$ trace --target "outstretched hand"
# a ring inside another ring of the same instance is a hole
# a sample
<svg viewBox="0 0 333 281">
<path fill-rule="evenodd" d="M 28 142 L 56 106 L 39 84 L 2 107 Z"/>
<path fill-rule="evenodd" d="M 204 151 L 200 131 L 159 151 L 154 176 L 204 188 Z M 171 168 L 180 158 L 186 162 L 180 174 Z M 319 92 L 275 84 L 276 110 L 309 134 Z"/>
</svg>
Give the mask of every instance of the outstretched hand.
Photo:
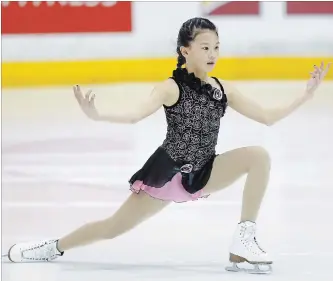
<svg viewBox="0 0 333 281">
<path fill-rule="evenodd" d="M 92 94 L 92 90 L 90 90 L 84 95 L 83 95 L 79 85 L 75 85 L 73 88 L 74 93 L 75 97 L 79 104 L 82 110 L 86 115 L 89 118 L 93 120 L 98 120 L 99 118 L 99 114 L 96 109 L 95 106 L 94 102 L 95 96 L 96 95 Z"/>
<path fill-rule="evenodd" d="M 324 62 L 321 62 L 320 67 L 319 67 L 315 65 L 314 67 L 314 71 L 309 73 L 311 74 L 311 78 L 308 80 L 306 88 L 306 94 L 312 97 L 315 91 L 323 80 L 328 72 L 330 67 L 331 63 L 328 63 L 326 68 L 324 70 Z"/>
</svg>

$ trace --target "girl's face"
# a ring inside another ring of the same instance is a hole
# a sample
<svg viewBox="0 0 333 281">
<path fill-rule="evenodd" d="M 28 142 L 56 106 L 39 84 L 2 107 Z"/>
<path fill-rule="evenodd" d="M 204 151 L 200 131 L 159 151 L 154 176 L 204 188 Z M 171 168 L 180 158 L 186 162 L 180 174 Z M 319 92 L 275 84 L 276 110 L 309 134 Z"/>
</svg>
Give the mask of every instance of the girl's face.
<svg viewBox="0 0 333 281">
<path fill-rule="evenodd" d="M 190 46 L 181 49 L 183 55 L 186 59 L 186 65 L 196 69 L 204 72 L 208 72 L 212 71 L 216 63 L 219 56 L 219 39 L 215 31 L 207 30 L 201 30 L 197 35 L 194 40 L 190 44 Z"/>
</svg>

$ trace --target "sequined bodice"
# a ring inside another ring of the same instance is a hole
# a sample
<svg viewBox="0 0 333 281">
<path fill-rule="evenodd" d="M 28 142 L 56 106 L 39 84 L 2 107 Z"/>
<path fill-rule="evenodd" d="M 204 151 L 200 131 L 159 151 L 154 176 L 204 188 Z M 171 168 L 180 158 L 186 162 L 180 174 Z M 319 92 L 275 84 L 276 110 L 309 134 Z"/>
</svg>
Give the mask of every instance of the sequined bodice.
<svg viewBox="0 0 333 281">
<path fill-rule="evenodd" d="M 170 107 L 164 107 L 167 124 L 167 134 L 162 146 L 173 160 L 179 160 L 192 166 L 194 171 L 199 169 L 205 165 L 210 158 L 214 155 L 218 137 L 220 125 L 220 120 L 224 115 L 227 104 L 227 100 L 224 91 L 213 87 L 209 84 L 205 84 L 199 83 L 198 79 L 187 75 L 188 79 L 175 79 L 179 87 L 180 93 L 180 97 L 176 104 Z"/>
</svg>

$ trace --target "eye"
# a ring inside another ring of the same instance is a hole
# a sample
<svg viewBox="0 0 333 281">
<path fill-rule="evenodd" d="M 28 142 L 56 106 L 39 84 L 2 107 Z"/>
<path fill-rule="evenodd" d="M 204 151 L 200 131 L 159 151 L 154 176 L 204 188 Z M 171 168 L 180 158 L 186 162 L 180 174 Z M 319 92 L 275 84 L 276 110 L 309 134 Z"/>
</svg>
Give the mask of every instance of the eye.
<svg viewBox="0 0 333 281">
<path fill-rule="evenodd" d="M 208 50 L 208 47 L 204 47 L 201 49 L 205 50 Z"/>
<path fill-rule="evenodd" d="M 215 49 L 218 50 L 219 48 L 219 46 L 216 46 Z"/>
</svg>

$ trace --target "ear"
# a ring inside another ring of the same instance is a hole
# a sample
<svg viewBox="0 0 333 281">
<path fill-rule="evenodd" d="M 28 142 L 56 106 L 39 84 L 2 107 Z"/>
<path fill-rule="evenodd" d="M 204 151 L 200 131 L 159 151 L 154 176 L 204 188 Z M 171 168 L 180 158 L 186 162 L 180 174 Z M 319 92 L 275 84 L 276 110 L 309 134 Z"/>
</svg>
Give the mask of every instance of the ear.
<svg viewBox="0 0 333 281">
<path fill-rule="evenodd" d="M 180 51 L 182 55 L 186 58 L 188 55 L 188 48 L 182 46 L 181 48 L 180 46 Z"/>
</svg>

